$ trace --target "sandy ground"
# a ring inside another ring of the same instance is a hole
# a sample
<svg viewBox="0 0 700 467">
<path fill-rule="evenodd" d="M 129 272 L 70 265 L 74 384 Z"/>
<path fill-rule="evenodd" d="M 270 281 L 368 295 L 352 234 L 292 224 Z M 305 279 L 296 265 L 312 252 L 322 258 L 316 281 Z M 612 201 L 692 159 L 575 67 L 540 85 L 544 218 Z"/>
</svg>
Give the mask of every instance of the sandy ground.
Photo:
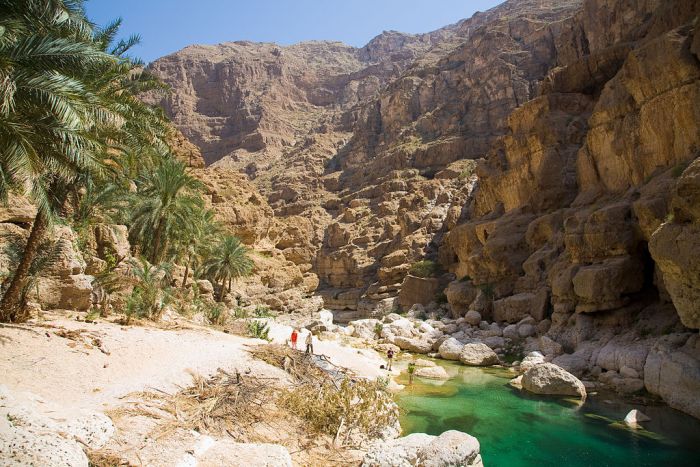
<svg viewBox="0 0 700 467">
<path fill-rule="evenodd" d="M 168 330 L 149 327 L 125 326 L 104 322 L 94 324 L 81 322 L 59 315 L 53 315 L 41 323 L 49 327 L 29 326 L 30 330 L 0 328 L 0 383 L 15 391 L 30 392 L 58 405 L 68 413 L 84 410 L 105 410 L 119 404 L 122 397 L 131 392 L 152 388 L 170 392 L 190 382 L 190 371 L 205 375 L 213 374 L 219 367 L 229 372 L 237 370 L 255 375 L 285 378 L 283 371 L 252 358 L 246 351 L 246 346 L 259 344 L 263 341 L 233 335 L 203 327 Z M 325 355 L 336 365 L 350 368 L 356 375 L 373 379 L 387 374 L 379 367 L 384 361 L 372 350 L 351 348 L 334 341 L 323 342 L 314 338 L 315 353 Z M 272 322 L 270 336 L 276 343 L 284 343 L 291 335 L 291 327 Z M 55 335 L 60 330 L 85 330 L 74 340 Z M 303 351 L 305 335 L 306 331 L 299 336 L 299 348 Z M 94 345 L 94 339 L 99 339 L 102 348 L 107 354 Z"/>
</svg>

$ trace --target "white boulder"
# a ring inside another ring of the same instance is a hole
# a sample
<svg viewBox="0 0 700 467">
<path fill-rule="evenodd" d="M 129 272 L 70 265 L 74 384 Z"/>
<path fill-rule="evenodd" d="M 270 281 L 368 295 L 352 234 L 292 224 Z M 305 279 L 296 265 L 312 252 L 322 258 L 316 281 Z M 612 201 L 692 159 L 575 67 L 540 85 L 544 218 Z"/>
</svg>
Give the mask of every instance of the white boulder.
<svg viewBox="0 0 700 467">
<path fill-rule="evenodd" d="M 475 366 L 486 366 L 498 364 L 499 360 L 497 355 L 493 350 L 483 343 L 469 343 L 464 345 L 460 354 L 459 360 L 466 365 Z"/>
<path fill-rule="evenodd" d="M 527 370 L 524 374 L 522 380 L 522 388 L 535 394 L 550 395 L 575 396 L 586 398 L 586 388 L 581 381 L 573 375 L 562 368 L 551 363 L 542 363 Z"/>
</svg>

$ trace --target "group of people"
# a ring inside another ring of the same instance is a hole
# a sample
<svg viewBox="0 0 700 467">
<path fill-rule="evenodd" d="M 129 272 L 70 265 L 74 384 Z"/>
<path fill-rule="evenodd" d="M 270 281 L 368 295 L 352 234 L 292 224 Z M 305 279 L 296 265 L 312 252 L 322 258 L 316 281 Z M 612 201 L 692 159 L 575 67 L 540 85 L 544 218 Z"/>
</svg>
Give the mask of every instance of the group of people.
<svg viewBox="0 0 700 467">
<path fill-rule="evenodd" d="M 308 333 L 305 340 L 306 347 L 305 354 L 314 354 L 313 347 L 313 336 L 311 332 Z M 299 334 L 299 330 L 297 328 L 293 328 L 291 335 L 291 346 L 293 350 L 298 350 L 297 345 L 298 338 Z"/>
</svg>

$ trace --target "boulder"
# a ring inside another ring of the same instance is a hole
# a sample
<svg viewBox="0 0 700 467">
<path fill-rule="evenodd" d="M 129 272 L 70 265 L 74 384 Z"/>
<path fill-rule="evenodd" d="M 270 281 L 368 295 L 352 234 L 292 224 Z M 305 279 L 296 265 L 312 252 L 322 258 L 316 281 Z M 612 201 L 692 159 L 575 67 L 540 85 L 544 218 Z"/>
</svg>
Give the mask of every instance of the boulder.
<svg viewBox="0 0 700 467">
<path fill-rule="evenodd" d="M 550 395 L 577 396 L 582 398 L 586 398 L 586 389 L 582 382 L 576 377 L 560 367 L 551 363 L 542 363 L 529 369 L 523 374 L 522 383 L 523 389 L 536 394 Z"/>
<path fill-rule="evenodd" d="M 509 385 L 517 389 L 522 389 L 522 375 L 520 375 L 514 378 L 509 381 Z"/>
<path fill-rule="evenodd" d="M 649 353 L 644 368 L 644 381 L 646 389 L 651 393 L 660 396 L 670 406 L 696 417 L 700 418 L 700 374 L 700 339 L 697 334 L 672 334 L 659 339 Z"/>
<path fill-rule="evenodd" d="M 449 375 L 443 367 L 439 366 L 433 366 L 431 367 L 425 367 L 417 368 L 414 373 L 416 376 L 430 379 L 445 380 L 449 379 Z"/>
<path fill-rule="evenodd" d="M 350 322 L 349 324 L 353 326 L 354 330 L 352 336 L 364 339 L 371 340 L 377 339 L 377 325 L 381 324 L 380 320 L 374 319 L 363 319 Z"/>
<path fill-rule="evenodd" d="M 389 331 L 394 334 L 398 336 L 407 337 L 412 337 L 418 334 L 414 324 L 410 319 L 402 318 L 391 322 L 388 326 Z"/>
<path fill-rule="evenodd" d="M 647 415 L 637 409 L 633 409 L 626 415 L 624 419 L 624 423 L 628 426 L 632 428 L 639 428 L 639 422 L 646 422 L 651 420 Z"/>
<path fill-rule="evenodd" d="M 537 331 L 535 326 L 531 324 L 521 324 L 518 328 L 518 334 L 521 338 L 525 338 L 530 337 L 536 334 Z"/>
<path fill-rule="evenodd" d="M 526 355 L 521 362 L 519 366 L 519 372 L 524 373 L 531 368 L 538 365 L 545 363 L 545 359 L 541 352 L 533 351 Z"/>
<path fill-rule="evenodd" d="M 488 366 L 498 364 L 499 360 L 497 355 L 493 350 L 483 343 L 469 343 L 464 345 L 460 354 L 459 359 L 462 363 L 472 366 Z"/>
<path fill-rule="evenodd" d="M 408 338 L 400 336 L 396 336 L 393 341 L 393 344 L 397 345 L 400 349 L 419 354 L 426 354 L 432 351 L 432 343 L 425 339 L 415 338 Z"/>
<path fill-rule="evenodd" d="M 513 340 L 515 340 L 519 339 L 518 326 L 515 324 L 510 324 L 504 328 L 502 332 L 503 332 L 503 337 Z"/>
<path fill-rule="evenodd" d="M 448 338 L 439 346 L 438 352 L 443 359 L 448 360 L 459 360 L 462 350 L 464 346 L 460 341 L 454 338 Z"/>
<path fill-rule="evenodd" d="M 319 321 L 323 324 L 329 327 L 334 324 L 333 323 L 333 314 L 331 311 L 327 310 L 321 310 L 319 313 Z"/>
<path fill-rule="evenodd" d="M 479 453 L 480 447 L 478 440 L 476 438 L 465 433 L 454 430 L 450 430 L 443 433 L 418 451 L 416 466 L 423 467 L 469 466 L 482 466 L 482 460 Z"/>
<path fill-rule="evenodd" d="M 362 467 L 415 466 L 419 450 L 429 444 L 436 436 L 429 435 L 422 433 L 414 433 L 404 437 L 388 440 L 374 444 L 363 458 Z"/>
<path fill-rule="evenodd" d="M 469 310 L 464 317 L 465 321 L 469 324 L 473 326 L 478 326 L 483 318 L 479 312 L 474 310 Z"/>
<path fill-rule="evenodd" d="M 563 346 L 547 336 L 542 336 L 539 340 L 539 346 L 544 355 L 548 356 L 555 357 L 563 353 Z"/>
</svg>

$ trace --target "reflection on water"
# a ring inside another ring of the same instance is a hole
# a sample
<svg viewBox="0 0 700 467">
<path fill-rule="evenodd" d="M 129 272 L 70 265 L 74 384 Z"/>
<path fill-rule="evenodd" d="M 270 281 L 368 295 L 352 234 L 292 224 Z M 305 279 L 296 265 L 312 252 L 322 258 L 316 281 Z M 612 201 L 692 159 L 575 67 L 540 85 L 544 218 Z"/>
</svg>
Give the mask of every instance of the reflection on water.
<svg viewBox="0 0 700 467">
<path fill-rule="evenodd" d="M 481 444 L 482 455 L 486 466 L 679 466 L 700 465 L 700 421 L 667 407 L 643 407 L 620 401 L 591 397 L 582 405 L 570 401 L 527 394 L 511 388 L 507 383 L 513 374 L 501 369 L 484 369 L 467 367 L 447 362 L 439 362 L 451 376 L 450 381 L 438 383 L 418 378 L 396 397 L 403 412 L 401 423 L 405 434 L 416 432 L 438 434 L 450 429 L 465 431 L 477 437 Z M 646 430 L 630 430 L 621 422 L 628 411 L 634 408 L 642 410 L 653 419 L 645 424 Z M 397 381 L 402 384 L 408 384 L 404 373 Z"/>
</svg>

